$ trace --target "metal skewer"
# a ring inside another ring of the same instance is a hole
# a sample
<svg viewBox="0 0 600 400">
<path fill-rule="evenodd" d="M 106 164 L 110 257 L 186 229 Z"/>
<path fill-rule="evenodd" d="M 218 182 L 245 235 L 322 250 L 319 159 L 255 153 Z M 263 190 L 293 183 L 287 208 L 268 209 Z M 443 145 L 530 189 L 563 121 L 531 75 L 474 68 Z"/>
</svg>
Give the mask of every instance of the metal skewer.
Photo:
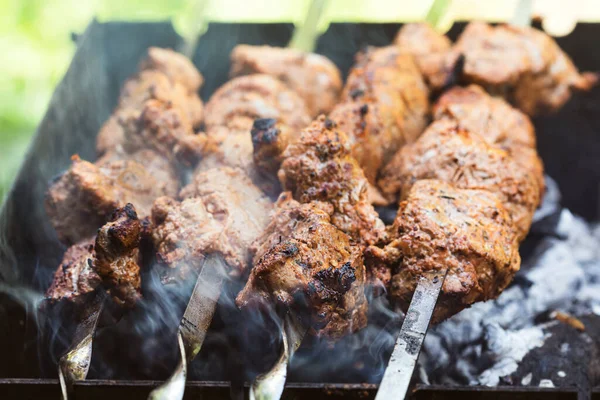
<svg viewBox="0 0 600 400">
<path fill-rule="evenodd" d="M 300 346 L 307 330 L 294 313 L 290 311 L 285 318 L 282 333 L 282 351 L 279 358 L 271 369 L 265 373 L 258 376 L 250 387 L 250 400 L 268 400 L 279 399 L 283 392 L 286 380 L 288 365 L 295 352 Z"/>
<path fill-rule="evenodd" d="M 62 399 L 67 400 L 69 395 L 73 390 L 73 383 L 78 380 L 84 380 L 88 373 L 91 361 L 92 353 L 92 344 L 99 318 L 102 313 L 105 297 L 104 291 L 99 291 L 93 295 L 93 299 L 82 309 L 81 320 L 78 324 L 70 347 L 67 353 L 60 358 L 58 372 L 61 389 Z"/>
<path fill-rule="evenodd" d="M 174 372 L 167 381 L 150 393 L 149 399 L 156 400 L 162 399 L 167 400 L 183 399 L 188 365 L 200 351 L 213 317 L 226 273 L 226 265 L 221 256 L 216 254 L 208 256 L 197 279 L 195 286 L 178 329 L 178 342 L 180 354 L 180 359 Z"/>
<path fill-rule="evenodd" d="M 431 271 L 419 277 L 419 281 L 408 309 L 388 365 L 385 372 L 375 399 L 379 400 L 404 399 L 408 391 L 413 372 L 439 295 L 448 270 L 444 270 Z"/>
</svg>

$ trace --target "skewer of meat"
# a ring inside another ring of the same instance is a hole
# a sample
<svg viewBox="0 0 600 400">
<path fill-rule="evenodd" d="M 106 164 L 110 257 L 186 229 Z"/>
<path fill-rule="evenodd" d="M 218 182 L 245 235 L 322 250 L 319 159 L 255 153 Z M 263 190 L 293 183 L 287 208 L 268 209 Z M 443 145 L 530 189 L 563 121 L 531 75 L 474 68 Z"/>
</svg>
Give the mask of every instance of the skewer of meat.
<svg viewBox="0 0 600 400">
<path fill-rule="evenodd" d="M 153 201 L 159 196 L 178 193 L 179 185 L 178 170 L 185 165 L 191 166 L 197 158 L 203 146 L 202 140 L 194 134 L 192 126 L 199 124 L 202 118 L 202 104 L 196 93 L 203 78 L 185 57 L 167 49 L 150 48 L 146 59 L 141 63 L 139 73 L 127 81 L 120 96 L 119 104 L 112 117 L 104 124 L 97 138 L 98 161 L 91 163 L 74 156 L 71 167 L 51 185 L 46 196 L 46 209 L 60 240 L 71 245 L 46 295 L 51 302 L 65 300 L 75 302 L 81 315 L 71 347 L 59 362 L 59 375 L 64 398 L 68 394 L 75 379 L 85 379 L 91 358 L 91 344 L 104 302 L 103 292 L 95 289 L 100 283 L 99 277 L 105 278 L 102 283 L 120 309 L 132 308 L 140 297 L 139 255 L 136 262 L 126 261 L 118 251 L 123 250 L 139 253 L 140 237 L 127 243 L 119 241 L 120 225 L 110 225 L 107 233 L 97 229 L 114 219 L 114 209 L 122 210 L 131 220 L 140 221 L 149 217 Z M 143 222 L 143 237 L 148 238 L 148 224 Z M 116 250 L 108 254 L 111 243 L 115 242 Z"/>
<path fill-rule="evenodd" d="M 473 303 L 497 297 L 519 269 L 518 245 L 528 232 L 533 214 L 544 192 L 543 168 L 535 149 L 535 137 L 532 126 L 527 117 L 501 100 L 492 98 L 479 87 L 471 86 L 467 88 L 454 88 L 442 96 L 434 108 L 435 121 L 417 142 L 399 151 L 385 173 L 390 194 L 400 192 L 402 201 L 395 222 L 389 230 L 389 242 L 383 249 L 371 247 L 367 262 L 386 263 L 386 256 L 395 259 L 389 264 L 395 271 L 390 288 L 390 297 L 408 312 L 378 393 L 377 399 L 396 398 L 406 392 L 432 314 L 434 323 L 447 318 Z M 434 309 L 437 298 L 443 288 L 438 307 Z"/>
<path fill-rule="evenodd" d="M 235 277 L 243 276 L 251 263 L 249 252 L 252 243 L 265 228 L 272 204 L 259 188 L 269 195 L 275 195 L 279 190 L 272 177 L 257 168 L 253 155 L 251 130 L 255 119 L 270 118 L 292 135 L 311 121 L 305 103 L 328 107 L 315 91 L 295 92 L 298 85 L 285 78 L 285 70 L 293 70 L 296 82 L 320 82 L 327 90 L 331 98 L 337 97 L 339 90 L 339 73 L 334 65 L 322 56 L 302 53 L 292 49 L 241 46 L 232 52 L 233 74 L 241 74 L 225 84 L 215 92 L 206 106 L 205 132 L 206 144 L 203 156 L 195 171 L 193 182 L 180 192 L 181 203 L 173 200 L 164 205 L 158 200 L 153 211 L 153 220 L 156 226 L 154 238 L 161 260 L 184 280 L 191 270 L 201 271 L 179 328 L 180 360 L 174 372 L 166 382 L 151 393 L 150 398 L 180 398 L 183 392 L 187 367 L 199 351 L 213 315 L 223 278 L 215 277 L 214 270 L 223 266 L 229 275 Z M 264 68 L 252 67 L 252 57 L 269 57 L 273 61 Z M 210 282 L 213 296 L 205 296 L 205 281 Z M 190 213 L 193 207 L 197 212 L 204 205 L 207 211 L 204 215 Z M 249 64 L 241 71 L 239 67 L 243 62 Z"/>
<path fill-rule="evenodd" d="M 563 106 L 574 92 L 588 90 L 596 84 L 598 76 L 592 73 L 580 73 L 571 60 L 560 48 L 554 39 L 543 32 L 528 26 L 500 25 L 494 26 L 481 22 L 470 22 L 455 44 L 451 45 L 449 41 L 424 24 L 407 24 L 399 32 L 395 41 L 398 46 L 414 53 L 419 66 L 434 93 L 453 83 L 480 85 L 491 94 L 503 97 L 529 115 L 556 110 Z"/>
</svg>

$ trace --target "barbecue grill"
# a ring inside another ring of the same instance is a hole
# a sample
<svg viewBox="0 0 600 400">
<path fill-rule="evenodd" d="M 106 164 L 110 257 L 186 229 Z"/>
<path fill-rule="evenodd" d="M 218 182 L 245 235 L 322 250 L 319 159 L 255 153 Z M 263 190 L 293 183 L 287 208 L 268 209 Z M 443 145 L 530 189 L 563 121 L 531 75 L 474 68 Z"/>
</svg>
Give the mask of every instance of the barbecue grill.
<svg viewBox="0 0 600 400">
<path fill-rule="evenodd" d="M 43 209 L 42 200 L 49 181 L 67 168 L 71 154 L 77 153 L 87 159 L 94 159 L 95 135 L 115 107 L 120 87 L 134 71 L 149 46 L 180 48 L 184 42 L 169 23 L 103 23 L 93 22 L 83 34 L 75 37 L 77 50 L 69 70 L 56 91 L 0 216 L 0 309 L 4 323 L 0 325 L 0 398 L 26 398 L 59 397 L 60 390 L 56 374 L 56 361 L 68 345 L 66 339 L 73 327 L 52 325 L 58 314 L 71 312 L 66 308 L 53 310 L 49 313 L 38 313 L 30 307 L 36 295 L 45 289 L 64 249 L 57 239 Z M 568 324 L 558 324 L 548 328 L 553 334 L 542 346 L 528 353 L 510 380 L 503 380 L 495 387 L 437 384 L 419 384 L 412 395 L 416 399 L 460 398 L 465 399 L 600 399 L 600 318 L 589 310 L 589 316 L 585 317 L 586 337 Z M 600 219 L 600 113 L 600 87 L 576 95 L 557 113 L 533 118 L 538 136 L 538 147 L 548 174 L 556 181 L 562 195 L 561 206 L 591 222 Z M 88 380 L 75 383 L 74 393 L 77 398 L 143 398 L 167 376 L 175 362 L 176 348 L 172 342 L 173 332 L 164 331 L 160 343 L 164 349 L 160 358 L 165 362 L 147 371 L 133 361 L 127 349 L 135 335 L 122 329 L 98 335 L 94 346 L 108 350 L 105 360 L 93 361 Z M 192 60 L 207 80 L 200 94 L 204 101 L 226 81 L 231 48 L 240 43 L 286 46 L 293 32 L 293 24 L 236 24 L 212 23 L 198 44 Z M 202 353 L 194 363 L 184 398 L 239 398 L 244 392 L 244 382 L 236 382 L 238 348 L 230 355 L 222 342 L 207 340 Z M 345 374 L 335 368 L 313 377 L 292 365 L 292 372 L 283 398 L 374 398 L 377 387 L 361 371 L 371 366 L 355 366 Z M 390 44 L 400 24 L 333 24 L 318 40 L 316 52 L 328 56 L 346 75 L 357 51 L 364 46 Z M 572 33 L 556 40 L 581 70 L 600 71 L 600 54 L 596 51 L 594 40 L 600 32 L 599 24 L 579 24 Z M 535 257 L 541 242 L 547 237 L 559 237 L 560 208 L 538 221 L 521 249 L 524 260 Z M 218 307 L 216 322 L 208 333 L 226 331 L 228 303 Z M 554 387 L 540 387 L 540 382 L 559 371 L 569 378 L 552 380 Z M 564 357 L 557 357 L 556 350 L 566 340 L 572 348 Z M 466 24 L 456 23 L 448 35 L 454 40 Z M 394 345 L 383 343 L 386 360 Z M 398 329 L 399 321 L 391 320 L 389 329 Z M 115 367 L 113 371 L 106 371 L 105 365 Z"/>
</svg>

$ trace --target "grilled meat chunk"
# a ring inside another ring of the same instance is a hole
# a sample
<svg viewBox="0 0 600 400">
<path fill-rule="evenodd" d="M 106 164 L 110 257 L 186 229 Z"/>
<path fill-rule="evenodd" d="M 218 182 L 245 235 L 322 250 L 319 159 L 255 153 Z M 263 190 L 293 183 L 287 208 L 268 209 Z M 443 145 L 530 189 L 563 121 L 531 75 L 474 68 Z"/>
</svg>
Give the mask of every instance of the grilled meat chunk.
<svg viewBox="0 0 600 400">
<path fill-rule="evenodd" d="M 472 22 L 467 26 L 446 58 L 446 71 L 460 59 L 463 63 L 460 82 L 479 84 L 492 94 L 502 96 L 528 114 L 532 115 L 542 112 L 558 110 L 568 99 L 574 91 L 590 89 L 597 82 L 597 76 L 589 73 L 580 74 L 570 59 L 550 36 L 533 28 L 504 25 L 494 26 L 479 22 Z"/>
<path fill-rule="evenodd" d="M 142 149 L 151 149 L 170 161 L 175 165 L 180 164 L 187 166 L 194 165 L 203 153 L 206 140 L 204 136 L 195 134 L 189 121 L 183 111 L 171 103 L 157 100 L 149 100 L 144 103 L 142 108 L 138 109 L 125 108 L 117 110 L 109 120 L 104 124 L 97 137 L 97 151 L 101 155 L 111 152 L 119 152 L 130 155 Z"/>
<path fill-rule="evenodd" d="M 160 71 L 150 69 L 142 71 L 125 83 L 121 92 L 119 101 L 118 110 L 129 109 L 136 110 L 140 110 L 146 101 L 151 100 L 158 100 L 165 103 L 170 104 L 183 111 L 187 118 L 194 127 L 198 127 L 201 123 L 203 118 L 203 104 L 196 91 L 190 92 L 188 88 L 181 82 L 169 80 L 169 77 Z"/>
<path fill-rule="evenodd" d="M 213 95 L 206 106 L 205 119 L 206 130 L 209 135 L 212 129 L 216 127 L 226 127 L 232 130 L 249 132 L 255 118 L 273 118 L 297 131 L 303 128 L 310 123 L 310 118 L 304 102 L 296 93 L 288 88 L 279 80 L 271 76 L 263 74 L 256 74 L 234 78 L 219 88 Z"/>
<path fill-rule="evenodd" d="M 308 203 L 312 201 L 322 201 L 330 203 L 333 207 L 332 222 L 338 229 L 350 236 L 352 241 L 362 246 L 377 243 L 384 237 L 385 233 L 383 222 L 379 218 L 368 198 L 368 183 L 360 166 L 352 156 L 350 142 L 345 134 L 337 128 L 335 122 L 321 116 L 302 132 L 298 141 L 287 148 L 284 154 L 284 160 L 278 175 L 284 190 L 290 191 L 295 199 L 302 203 Z"/>
<path fill-rule="evenodd" d="M 357 56 L 357 62 L 350 73 L 342 96 L 343 102 L 335 107 L 329 116 L 348 137 L 352 148 L 352 153 L 362 167 L 369 182 L 375 185 L 378 172 L 383 165 L 387 164 L 397 150 L 404 144 L 413 142 L 425 130 L 429 109 L 428 90 L 411 55 L 400 52 L 395 46 L 380 48 L 370 48 Z"/>
<path fill-rule="evenodd" d="M 458 189 L 448 183 L 435 180 L 422 180 L 415 183 L 400 206 L 396 219 L 389 230 L 390 242 L 383 249 L 371 247 L 366 255 L 367 263 L 387 264 L 392 268 L 393 276 L 389 292 L 391 299 L 407 310 L 420 276 L 427 271 L 449 269 L 433 317 L 432 322 L 440 322 L 476 302 L 497 298 L 520 268 L 520 258 L 518 250 L 518 240 L 510 216 L 493 193 L 483 190 Z"/>
<path fill-rule="evenodd" d="M 46 293 L 46 297 L 53 301 L 65 300 L 77 303 L 82 303 L 89 299 L 87 295 L 95 291 L 102 284 L 117 304 L 126 307 L 132 307 L 141 296 L 140 269 L 140 257 L 139 246 L 142 230 L 135 209 L 130 203 L 115 211 L 110 221 L 99 229 L 97 237 L 84 240 L 70 247 L 65 253 L 62 261 L 55 273 L 53 281 Z"/>
<path fill-rule="evenodd" d="M 417 142 L 401 149 L 387 168 L 380 184 L 390 194 L 401 193 L 403 199 L 407 196 L 411 187 L 420 179 L 437 179 L 454 184 L 458 188 L 487 190 L 497 195 L 512 218 L 519 238 L 523 239 L 529 230 L 534 212 L 540 201 L 539 190 L 536 179 L 532 174 L 517 163 L 503 150 L 491 146 L 480 136 L 463 129 L 453 121 L 435 121 Z"/>
<path fill-rule="evenodd" d="M 189 92 L 197 92 L 203 84 L 203 77 L 188 58 L 181 54 L 172 50 L 163 48 L 149 47 L 147 58 L 143 60 L 140 66 L 140 70 L 157 70 L 167 75 L 171 81 L 180 83 L 186 86 Z"/>
<path fill-rule="evenodd" d="M 309 115 L 313 117 L 330 111 L 338 100 L 342 87 L 341 75 L 337 67 L 326 57 L 312 53 L 305 53 L 295 49 L 263 46 L 237 45 L 231 53 L 231 65 L 230 77 L 255 74 L 267 74 L 275 77 L 283 82 L 303 99 L 307 107 Z"/>
<path fill-rule="evenodd" d="M 235 302 L 241 307 L 248 307 L 264 301 L 280 303 L 288 307 L 307 308 L 311 333 L 317 336 L 336 339 L 365 327 L 367 319 L 366 313 L 368 304 L 364 293 L 365 271 L 360 249 L 351 243 L 348 237 L 331 223 L 330 215 L 332 208 L 330 204 L 314 202 L 301 204 L 292 199 L 291 193 L 283 193 L 278 200 L 275 212 L 265 231 L 256 241 L 256 251 L 253 268 L 246 286 L 238 296 Z"/>
<path fill-rule="evenodd" d="M 284 124 L 277 124 L 277 120 L 270 118 L 255 119 L 251 132 L 253 150 L 253 161 L 257 168 L 269 175 L 275 176 L 280 167 L 283 160 L 283 154 L 288 145 L 296 140 L 298 136 L 291 132 Z"/>
<path fill-rule="evenodd" d="M 86 295 L 93 292 L 101 283 L 101 279 L 93 268 L 94 252 L 94 239 L 90 238 L 73 245 L 67 249 L 59 266 L 55 272 L 53 280 L 50 286 L 46 292 L 46 298 L 52 301 L 66 300 L 71 302 L 84 303 L 87 297 Z"/>
<path fill-rule="evenodd" d="M 163 197 L 156 200 L 152 209 L 153 239 L 160 259 L 168 268 L 165 272 L 164 280 L 186 279 L 190 273 L 201 268 L 206 255 L 213 253 L 219 253 L 230 268 L 230 276 L 241 276 L 248 268 L 251 261 L 250 246 L 268 223 L 268 217 L 272 204 L 241 170 L 224 167 L 204 171 L 196 174 L 192 183 L 184 188 L 179 195 L 184 199 L 180 202 L 168 197 Z"/>
<path fill-rule="evenodd" d="M 45 203 L 46 211 L 61 241 L 70 244 L 79 242 L 81 238 L 92 237 L 110 216 L 115 208 L 121 207 L 128 203 L 134 203 L 142 219 L 149 215 L 154 199 L 164 195 L 176 195 L 178 188 L 177 175 L 168 162 L 151 152 L 141 152 L 137 158 L 140 162 L 133 160 L 108 160 L 98 165 L 82 160 L 77 156 L 73 157 L 72 165 L 48 190 Z"/>
<path fill-rule="evenodd" d="M 128 204 L 122 208 L 115 210 L 110 221 L 99 229 L 95 242 L 95 258 L 92 263 L 94 269 L 102 280 L 104 286 L 117 305 L 125 307 L 133 307 L 137 301 L 141 298 L 140 255 L 139 247 L 142 233 L 142 225 L 132 204 Z"/>
<path fill-rule="evenodd" d="M 454 87 L 443 94 L 438 100 L 434 107 L 433 113 L 436 120 L 447 120 L 454 121 L 463 129 L 480 134 L 489 144 L 497 146 L 508 152 L 521 167 L 530 171 L 537 179 L 541 197 L 545 190 L 543 170 L 543 164 L 536 151 L 536 139 L 533 125 L 527 115 L 517 109 L 510 106 L 507 102 L 500 98 L 490 96 L 480 87 L 476 85 L 471 85 L 467 87 Z"/>
<path fill-rule="evenodd" d="M 442 88 L 446 82 L 447 77 L 450 72 L 445 70 L 446 66 L 446 56 L 452 45 L 451 41 L 444 35 L 437 33 L 428 23 L 410 23 L 402 26 L 397 35 L 394 42 L 402 51 L 413 55 L 424 79 L 429 86 L 433 88 Z"/>
</svg>

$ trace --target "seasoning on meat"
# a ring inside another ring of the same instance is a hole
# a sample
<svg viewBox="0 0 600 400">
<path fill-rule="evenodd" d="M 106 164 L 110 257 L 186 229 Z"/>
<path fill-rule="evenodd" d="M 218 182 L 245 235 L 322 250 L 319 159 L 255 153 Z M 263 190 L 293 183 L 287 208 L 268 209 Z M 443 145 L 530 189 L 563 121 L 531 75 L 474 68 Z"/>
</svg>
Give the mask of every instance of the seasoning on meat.
<svg viewBox="0 0 600 400">
<path fill-rule="evenodd" d="M 295 199 L 303 204 L 313 201 L 322 201 L 330 203 L 333 207 L 331 221 L 339 229 L 350 237 L 353 242 L 362 246 L 377 243 L 385 237 L 385 228 L 370 202 L 368 196 L 368 183 L 361 168 L 351 154 L 351 147 L 347 136 L 337 128 L 334 122 L 321 116 L 302 132 L 298 141 L 287 148 L 283 156 L 284 160 L 278 175 L 284 190 L 290 191 Z"/>
<path fill-rule="evenodd" d="M 169 197 L 162 197 L 156 200 L 152 210 L 153 238 L 159 259 L 167 268 L 164 275 L 164 281 L 187 278 L 191 272 L 200 270 L 207 254 L 216 253 L 222 255 L 229 268 L 231 276 L 240 276 L 249 268 L 251 261 L 250 246 L 267 224 L 272 203 L 251 181 L 241 170 L 224 167 L 200 172 L 195 175 L 192 183 L 181 191 L 181 202 Z"/>
<path fill-rule="evenodd" d="M 178 188 L 178 180 L 177 175 L 168 162 L 151 152 L 146 151 L 129 160 L 109 160 L 98 165 L 82 160 L 77 156 L 73 157 L 71 166 L 48 190 L 45 203 L 46 211 L 61 241 L 70 244 L 76 243 L 85 238 L 92 237 L 98 228 L 104 224 L 115 208 L 122 207 L 129 203 L 135 204 L 141 218 L 149 216 L 154 198 L 165 195 L 176 195 Z"/>
<path fill-rule="evenodd" d="M 310 116 L 314 117 L 320 114 L 329 112 L 337 102 L 342 86 L 341 74 L 336 66 L 324 56 L 312 53 L 305 53 L 295 49 L 264 46 L 237 45 L 231 53 L 231 67 L 230 76 L 233 78 L 244 75 L 259 74 L 265 74 L 273 76 L 280 80 L 303 99 L 305 103 Z"/>
<path fill-rule="evenodd" d="M 292 199 L 291 193 L 283 193 L 278 200 L 274 214 L 264 233 L 258 238 L 254 258 L 254 267 L 246 285 L 235 301 L 241 307 L 255 306 L 263 301 L 279 303 L 292 308 L 299 309 L 308 308 L 310 330 L 313 335 L 335 339 L 356 331 L 366 326 L 368 304 L 364 293 L 365 271 L 360 248 L 352 244 L 347 236 L 333 225 L 330 218 L 332 207 L 326 203 L 313 202 L 301 204 Z"/>
<path fill-rule="evenodd" d="M 371 264 L 385 264 L 391 266 L 393 275 L 389 290 L 390 298 L 406 311 L 411 300 L 420 276 L 426 271 L 448 269 L 448 273 L 434 312 L 432 322 L 440 322 L 476 302 L 495 299 L 510 282 L 520 266 L 518 247 L 519 242 L 510 216 L 492 192 L 485 190 L 459 189 L 448 183 L 436 180 L 420 180 L 415 183 L 402 201 L 396 218 L 389 231 L 391 241 L 384 248 L 370 247 L 366 254 L 366 263 Z"/>
<path fill-rule="evenodd" d="M 511 216 L 518 231 L 518 238 L 524 238 L 529 230 L 534 212 L 540 201 L 540 191 L 535 177 L 511 158 L 505 151 L 491 146 L 478 135 L 463 129 L 453 121 L 437 121 L 432 124 L 417 142 L 401 149 L 387 168 L 380 186 L 386 188 L 388 194 L 401 193 L 402 198 L 406 197 L 411 187 L 420 179 L 437 179 L 454 184 L 458 188 L 487 190 L 497 195 Z"/>
</svg>

